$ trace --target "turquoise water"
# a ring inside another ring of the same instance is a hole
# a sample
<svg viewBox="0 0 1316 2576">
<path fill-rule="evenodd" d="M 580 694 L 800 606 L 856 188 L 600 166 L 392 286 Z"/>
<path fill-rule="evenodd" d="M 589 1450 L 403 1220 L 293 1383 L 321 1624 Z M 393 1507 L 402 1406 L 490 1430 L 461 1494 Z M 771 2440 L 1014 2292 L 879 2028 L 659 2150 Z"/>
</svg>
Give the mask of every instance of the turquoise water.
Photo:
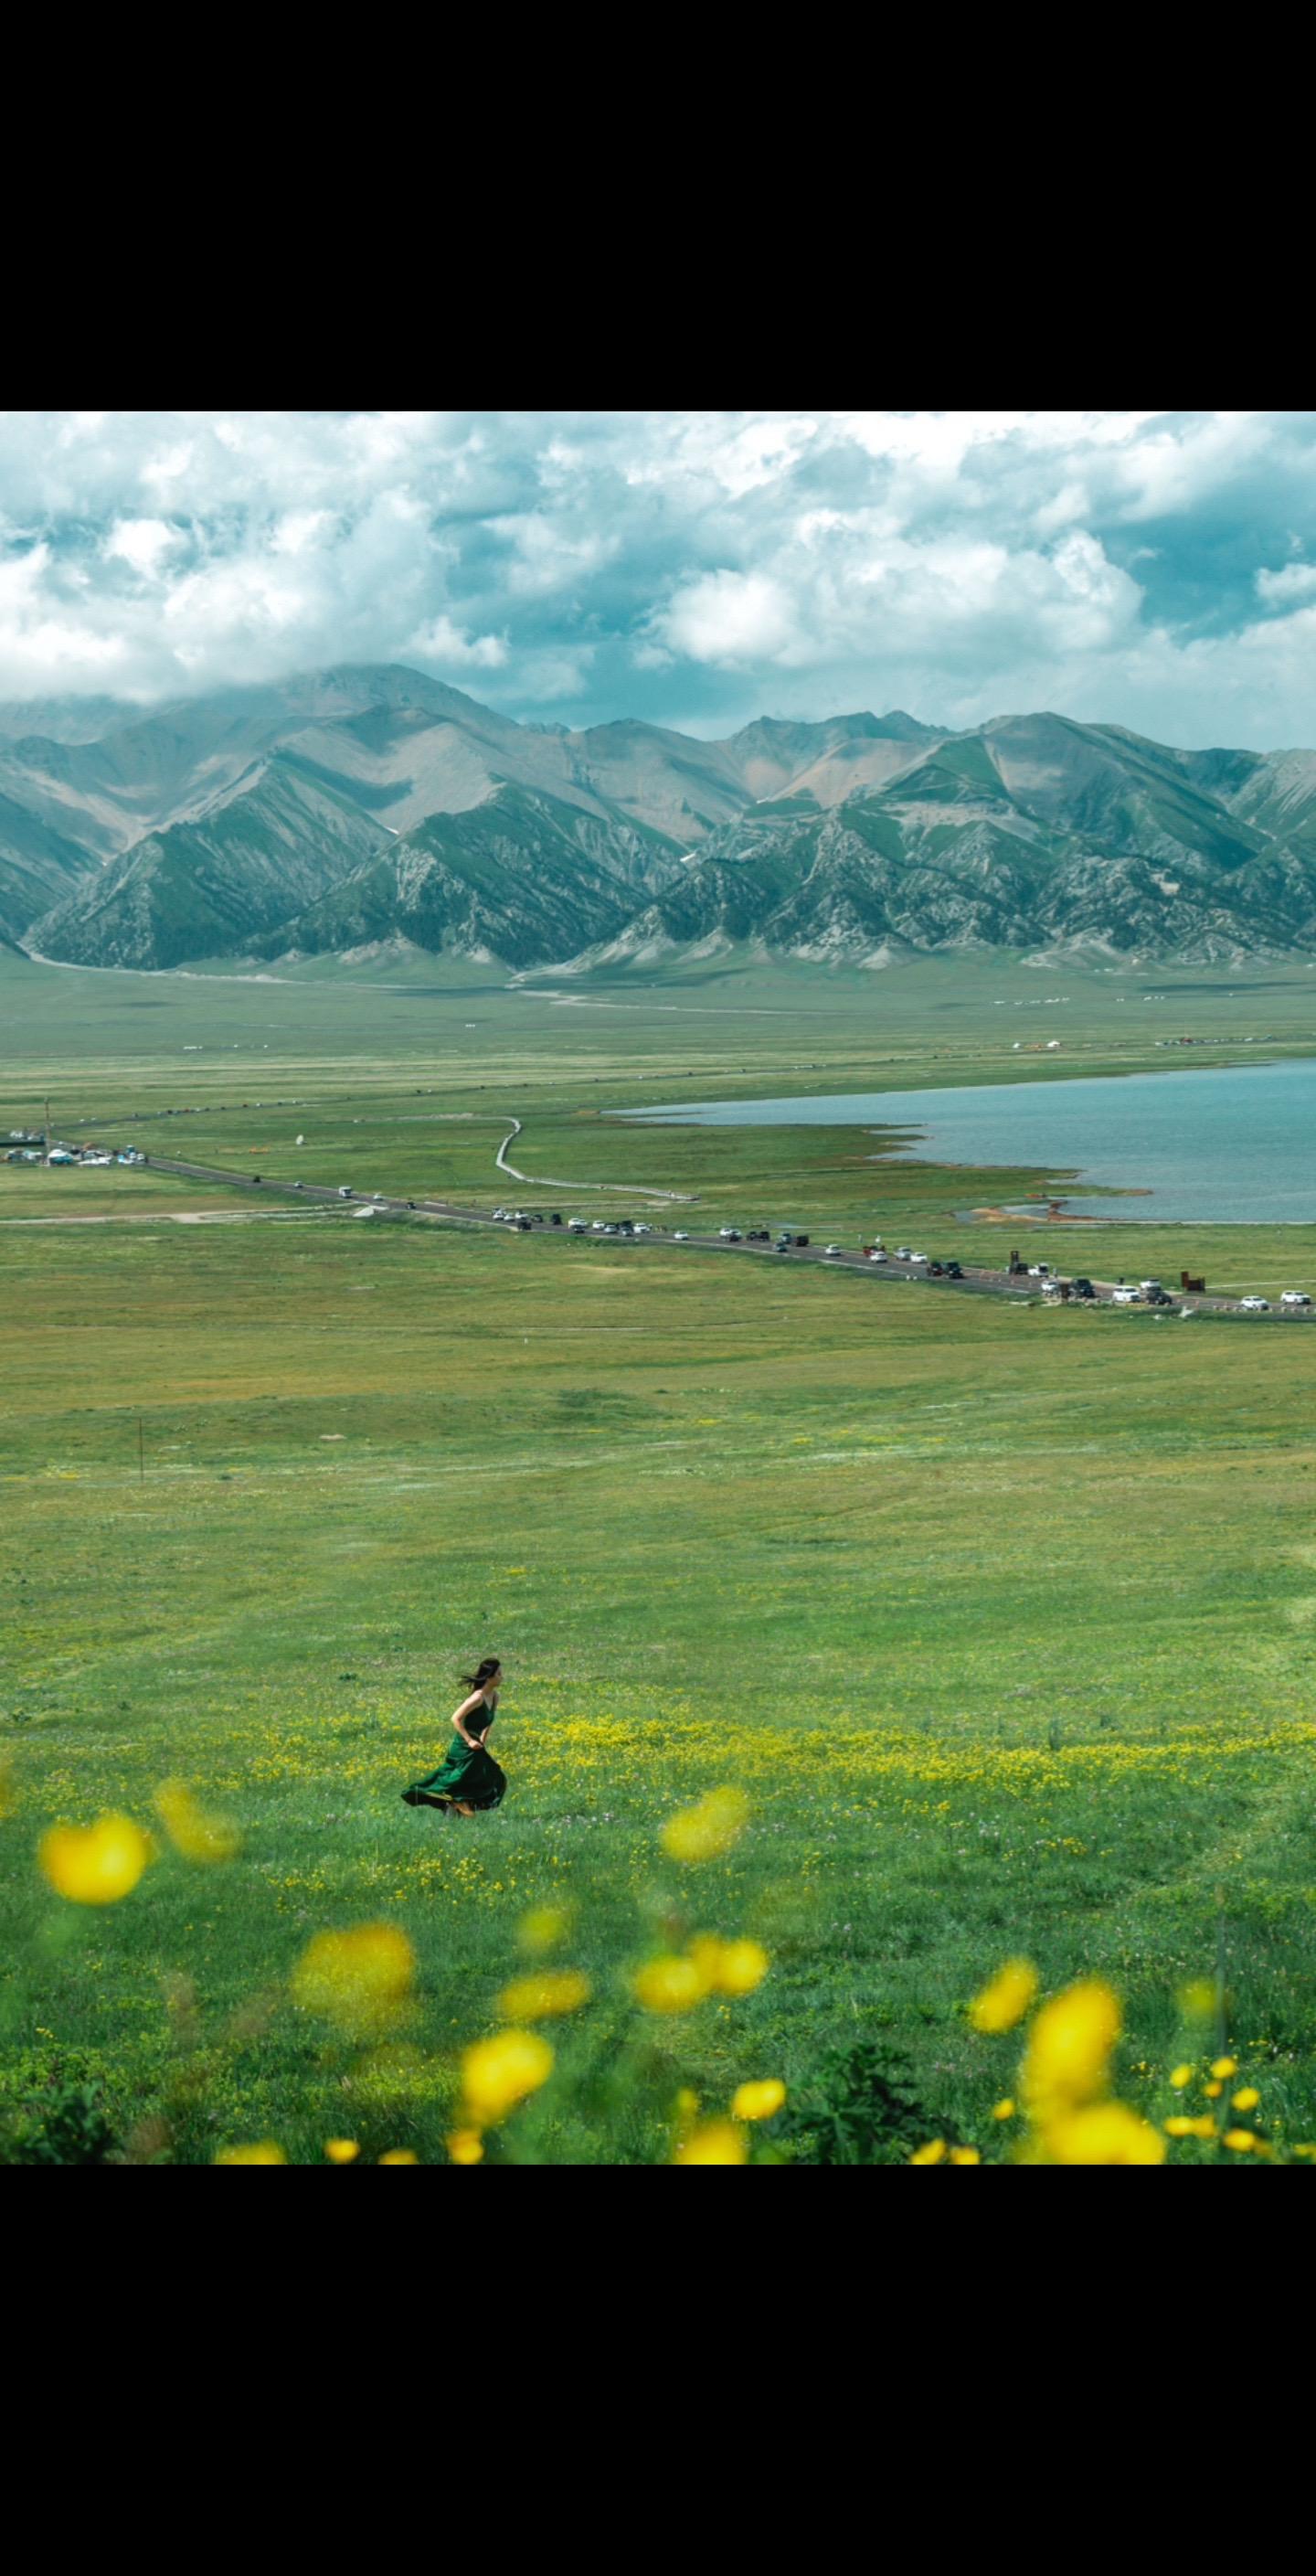
<svg viewBox="0 0 1316 2576">
<path fill-rule="evenodd" d="M 628 1114 L 704 1125 L 879 1124 L 919 1131 L 912 1159 L 986 1166 L 1019 1165 L 1079 1175 L 1064 1204 L 1078 1212 L 1163 1222 L 1316 1223 L 1316 1059 L 1243 1068 L 970 1087 L 656 1108 Z M 1112 1190 L 1148 1191 L 1153 1195 L 1118 1206 L 1091 1194 Z"/>
</svg>

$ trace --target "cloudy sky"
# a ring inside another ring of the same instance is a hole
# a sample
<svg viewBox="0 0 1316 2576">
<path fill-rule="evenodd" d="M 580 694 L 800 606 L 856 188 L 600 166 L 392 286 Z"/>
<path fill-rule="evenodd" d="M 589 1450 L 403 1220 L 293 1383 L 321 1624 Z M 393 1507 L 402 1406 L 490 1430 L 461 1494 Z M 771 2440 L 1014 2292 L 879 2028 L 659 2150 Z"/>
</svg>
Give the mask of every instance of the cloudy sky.
<svg viewBox="0 0 1316 2576">
<path fill-rule="evenodd" d="M 433 413 L 429 412 L 0 413 L 0 698 L 107 695 L 142 702 L 344 661 L 405 660 L 512 714 L 577 724 L 633 713 L 706 735 L 763 713 L 811 716 L 901 706 L 930 722 L 962 724 L 1041 706 L 1191 744 L 1316 745 L 1316 412 L 860 412 Z"/>
</svg>

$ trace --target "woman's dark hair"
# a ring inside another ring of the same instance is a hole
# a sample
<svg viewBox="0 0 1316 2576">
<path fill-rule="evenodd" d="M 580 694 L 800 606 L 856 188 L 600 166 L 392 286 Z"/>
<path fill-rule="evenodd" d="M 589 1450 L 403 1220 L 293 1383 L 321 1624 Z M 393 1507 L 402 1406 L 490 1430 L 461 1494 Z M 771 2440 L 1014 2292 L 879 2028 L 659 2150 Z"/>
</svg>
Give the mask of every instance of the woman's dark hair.
<svg viewBox="0 0 1316 2576">
<path fill-rule="evenodd" d="M 481 1661 L 476 1673 L 461 1676 L 471 1689 L 482 1689 L 500 1669 L 500 1657 L 488 1656 Z"/>
</svg>

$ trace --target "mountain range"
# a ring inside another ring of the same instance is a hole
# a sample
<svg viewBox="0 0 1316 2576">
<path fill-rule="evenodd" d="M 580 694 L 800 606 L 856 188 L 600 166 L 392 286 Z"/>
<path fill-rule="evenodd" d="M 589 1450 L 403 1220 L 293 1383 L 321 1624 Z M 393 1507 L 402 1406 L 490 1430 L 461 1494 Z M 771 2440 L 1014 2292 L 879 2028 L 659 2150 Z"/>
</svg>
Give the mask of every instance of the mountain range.
<svg viewBox="0 0 1316 2576">
<path fill-rule="evenodd" d="M 828 963 L 879 966 L 910 952 L 980 945 L 1218 961 L 1316 951 L 1316 752 L 1171 749 L 1124 730 L 1039 712 L 952 733 L 897 711 L 807 723 L 763 718 L 718 741 L 625 720 L 579 730 L 511 721 L 449 686 L 399 666 L 366 665 L 182 701 L 144 714 L 106 700 L 0 707 L 0 937 L 55 961 L 138 968 L 411 947 L 536 970 L 639 964 L 735 946 Z"/>
</svg>

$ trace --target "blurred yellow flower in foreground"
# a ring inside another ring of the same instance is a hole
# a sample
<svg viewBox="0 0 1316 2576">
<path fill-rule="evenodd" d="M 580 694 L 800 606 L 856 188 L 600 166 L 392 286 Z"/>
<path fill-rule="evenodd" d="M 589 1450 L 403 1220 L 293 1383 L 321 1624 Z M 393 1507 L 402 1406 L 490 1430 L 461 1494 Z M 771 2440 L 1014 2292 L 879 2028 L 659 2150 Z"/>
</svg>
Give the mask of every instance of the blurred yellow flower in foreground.
<svg viewBox="0 0 1316 2576">
<path fill-rule="evenodd" d="M 554 2050 L 535 2032 L 513 2029 L 472 2045 L 464 2052 L 462 2063 L 465 2108 L 470 2126 L 482 2128 L 494 2125 L 546 2081 L 554 2065 Z"/>
<path fill-rule="evenodd" d="M 1034 2116 L 1043 2119 L 1093 2100 L 1105 2087 L 1110 2055 L 1121 2028 L 1119 2003 L 1111 1989 L 1099 1980 L 1088 1980 L 1067 1988 L 1044 2004 L 1032 2026 L 1022 2072 L 1023 2089 Z"/>
<path fill-rule="evenodd" d="M 1213 2016 L 1216 2006 L 1216 1988 L 1209 1980 L 1196 1980 L 1187 1984 L 1180 1990 L 1178 1999 L 1181 2010 L 1187 2019 L 1206 2021 Z"/>
<path fill-rule="evenodd" d="M 749 1799 L 739 1789 L 725 1787 L 712 1791 L 695 1805 L 676 1814 L 661 1828 L 660 1841 L 669 1856 L 681 1862 L 697 1863 L 721 1857 L 729 1851 L 746 1826 L 751 1812 Z"/>
<path fill-rule="evenodd" d="M 457 2165 L 476 2165 L 483 2159 L 484 2149 L 480 2131 L 475 2128 L 465 2128 L 453 2132 L 448 2138 L 447 2143 L 450 2160 Z"/>
<path fill-rule="evenodd" d="M 746 1937 L 724 1942 L 714 1936 L 702 1936 L 690 1946 L 690 1955 L 703 1970 L 713 1990 L 729 1996 L 740 1996 L 753 1991 L 767 1974 L 770 1962 L 767 1954 L 757 1942 Z"/>
<path fill-rule="evenodd" d="M 240 2145 L 219 2150 L 212 2161 L 218 2166 L 251 2165 L 286 2165 L 287 2158 L 283 2149 L 274 2142 L 267 2141 L 256 2144 Z"/>
<path fill-rule="evenodd" d="M 975 2166 L 981 2164 L 981 2155 L 979 2150 L 973 2147 L 952 2147 L 949 2152 L 949 2161 L 952 2165 L 963 2166 Z"/>
<path fill-rule="evenodd" d="M 293 1972 L 292 1991 L 298 2006 L 334 2021 L 350 2037 L 365 2038 L 377 2035 L 397 2019 L 411 1991 L 416 1958 L 408 1937 L 396 1926 L 379 1921 L 346 1931 L 318 1933 L 310 1942 Z"/>
<path fill-rule="evenodd" d="M 565 1938 L 570 1927 L 571 1911 L 566 1906 L 547 1904 L 531 1909 L 521 1918 L 517 1935 L 519 1946 L 530 1955 L 542 1955 L 556 1946 Z"/>
<path fill-rule="evenodd" d="M 1258 2107 L 1261 2097 L 1258 2089 L 1250 2086 L 1241 2089 L 1232 2096 L 1232 2108 L 1240 2112 L 1248 2112 Z"/>
<path fill-rule="evenodd" d="M 1206 2140 L 1212 2140 L 1217 2134 L 1217 2123 L 1209 2114 L 1196 2117 L 1185 2115 L 1173 2115 L 1163 2123 L 1167 2135 L 1177 2137 L 1193 2136 Z"/>
<path fill-rule="evenodd" d="M 1255 2133 L 1244 2128 L 1234 2128 L 1224 2132 L 1222 2143 L 1226 2148 L 1236 2152 L 1250 2152 L 1257 2146 Z"/>
<path fill-rule="evenodd" d="M 100 1906 L 118 1901 L 138 1884 L 153 1851 L 148 1837 L 129 1816 L 110 1812 L 86 1829 L 55 1825 L 42 1837 L 38 1852 L 39 1865 L 51 1887 L 68 1900 Z"/>
<path fill-rule="evenodd" d="M 1015 2027 L 1029 2009 L 1038 1989 L 1038 1973 L 1028 1961 L 1013 1958 L 979 1993 L 969 2007 L 969 2018 L 976 2029 L 985 2034 L 998 2034 Z"/>
<path fill-rule="evenodd" d="M 1172 2087 L 1178 2090 L 1184 2089 L 1192 2079 L 1195 2070 L 1191 2064 L 1185 2062 L 1177 2066 L 1170 2072 L 1169 2081 Z"/>
<path fill-rule="evenodd" d="M 377 2159 L 380 2166 L 394 2166 L 398 2165 L 415 2166 L 419 2164 L 419 2158 L 415 2151 L 408 2149 L 396 2149 L 385 2152 Z"/>
<path fill-rule="evenodd" d="M 786 2086 L 778 2078 L 744 2082 L 737 2088 L 732 2105 L 733 2116 L 738 2120 L 751 2122 L 771 2117 L 786 2101 Z"/>
<path fill-rule="evenodd" d="M 358 2141 L 334 2138 L 325 2141 L 325 2153 L 330 2162 L 336 2165 L 350 2164 L 360 2153 Z"/>
<path fill-rule="evenodd" d="M 1004 2097 L 993 2106 L 992 2118 L 997 2121 L 1005 2121 L 1014 2117 L 1016 2108 L 1015 2100 L 1011 2097 Z"/>
<path fill-rule="evenodd" d="M 1221 2056 L 1212 2063 L 1210 2071 L 1213 2078 L 1224 2081 L 1234 2076 L 1238 2072 L 1237 2060 L 1229 2056 Z"/>
<path fill-rule="evenodd" d="M 1064 2165 L 1160 2165 L 1166 2156 L 1164 2141 L 1151 2126 L 1123 2104 L 1109 2102 L 1078 2109 L 1047 2124 L 1044 2141 L 1051 2160 Z"/>
<path fill-rule="evenodd" d="M 947 2152 L 945 2140 L 937 2139 L 929 2142 L 912 2154 L 909 2159 L 910 2165 L 921 2166 L 940 2164 L 945 2158 Z"/>
<path fill-rule="evenodd" d="M 664 2014 L 684 2012 L 702 2000 L 709 1990 L 709 1979 L 693 1959 L 666 1953 L 646 1963 L 634 1976 L 633 1989 L 637 2000 L 646 2011 Z"/>
<path fill-rule="evenodd" d="M 746 2165 L 748 2158 L 748 2150 L 743 2133 L 732 2120 L 716 2120 L 695 2128 L 678 2146 L 671 2161 L 678 2165 Z"/>
<path fill-rule="evenodd" d="M 501 1993 L 498 2004 L 499 2012 L 510 2021 L 529 2021 L 569 2013 L 578 2009 L 590 1999 L 591 1987 L 588 1977 L 577 1971 L 543 1971 L 511 1982 Z"/>
<path fill-rule="evenodd" d="M 234 1858 L 240 1848 L 240 1837 L 236 1829 L 223 1821 L 206 1815 L 183 1782 L 170 1779 L 155 1792 L 154 1804 L 170 1841 L 183 1857 L 198 1863 L 223 1863 Z"/>
</svg>

